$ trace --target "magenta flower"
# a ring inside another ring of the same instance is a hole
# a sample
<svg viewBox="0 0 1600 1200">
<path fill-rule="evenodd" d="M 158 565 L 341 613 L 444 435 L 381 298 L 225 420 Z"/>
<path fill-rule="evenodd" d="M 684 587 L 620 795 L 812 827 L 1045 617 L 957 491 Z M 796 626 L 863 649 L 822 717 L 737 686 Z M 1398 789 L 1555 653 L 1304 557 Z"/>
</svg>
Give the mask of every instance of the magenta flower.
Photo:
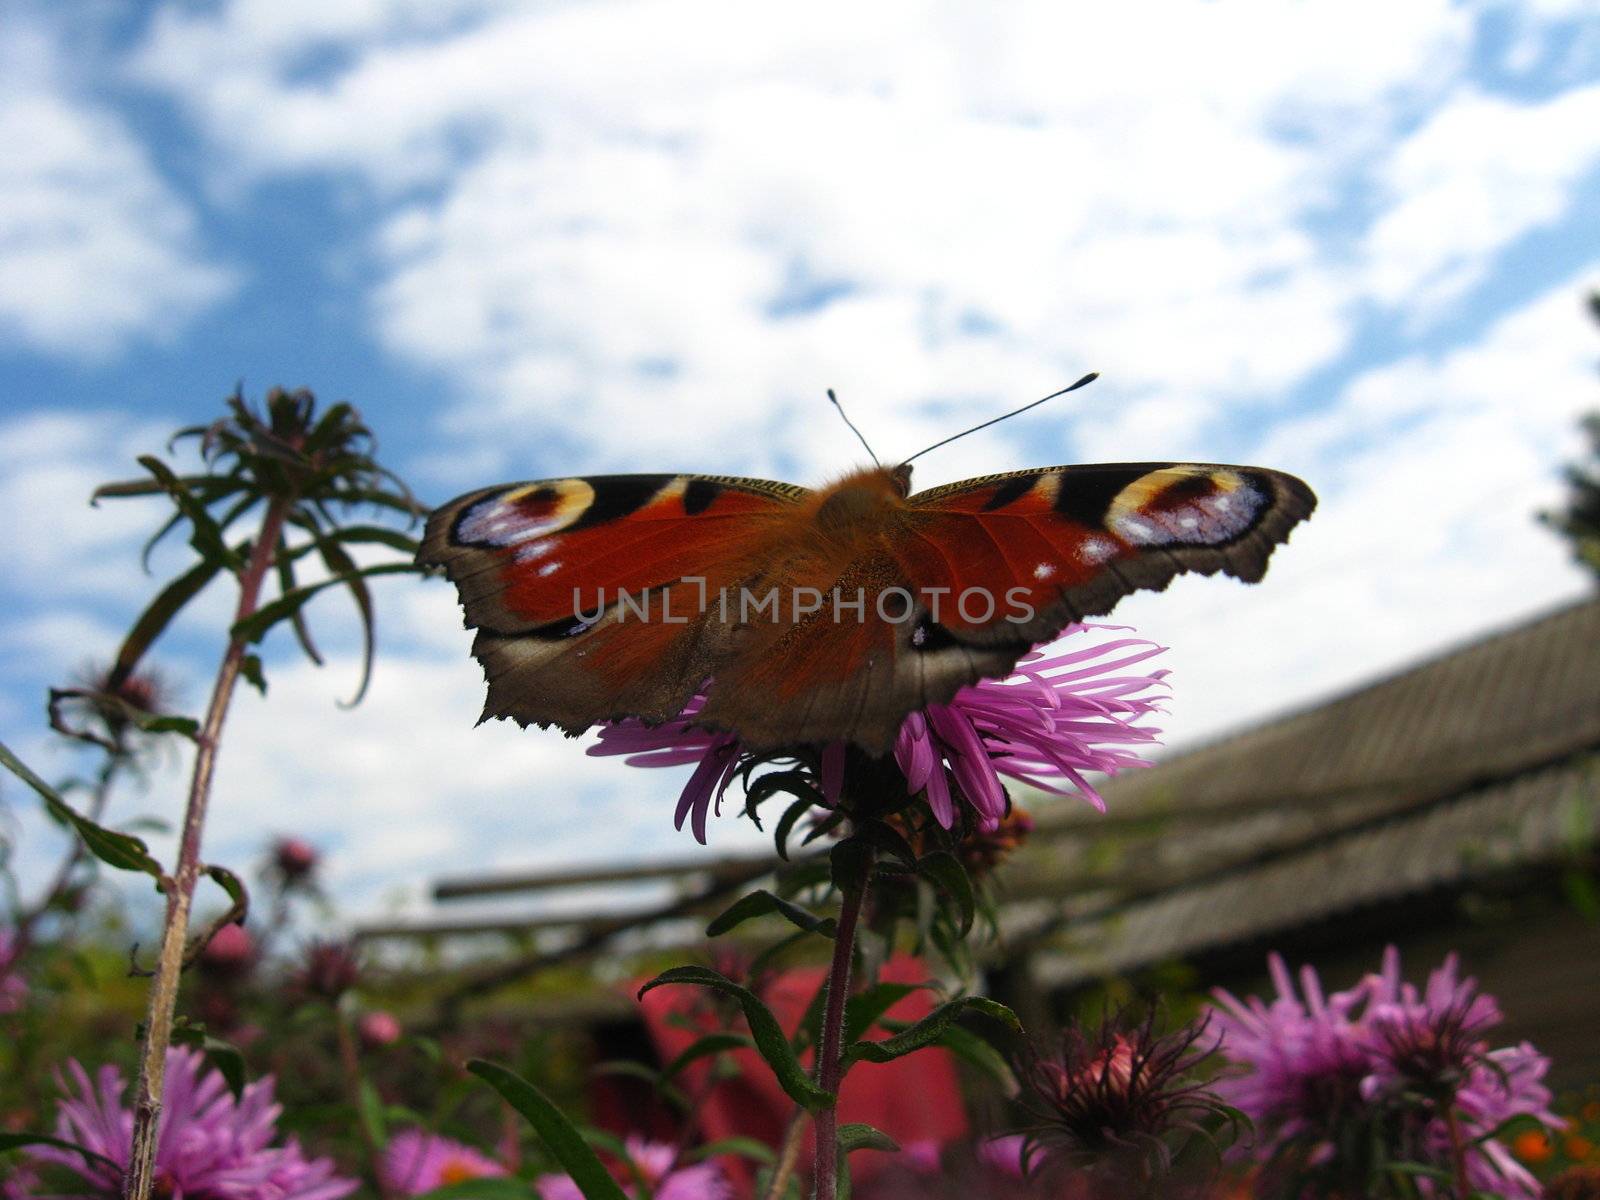
<svg viewBox="0 0 1600 1200">
<path fill-rule="evenodd" d="M 506 1176 L 508 1172 L 502 1164 L 461 1143 L 417 1129 L 408 1129 L 393 1136 L 385 1149 L 382 1166 L 384 1181 L 393 1191 L 410 1196 L 422 1195 L 443 1186 L 477 1178 Z"/>
<path fill-rule="evenodd" d="M 1559 1123 L 1549 1110 L 1550 1094 L 1541 1082 L 1550 1062 L 1528 1045 L 1490 1050 L 1485 1034 L 1502 1020 L 1493 998 L 1479 992 L 1474 979 L 1460 979 L 1454 954 L 1432 973 L 1423 991 L 1401 981 L 1398 951 L 1386 949 L 1382 972 L 1324 1000 L 1315 972 L 1307 966 L 1300 973 L 1305 1002 L 1297 996 L 1282 959 L 1273 954 L 1270 963 L 1279 998 L 1269 1006 L 1253 996 L 1243 1003 L 1224 991 L 1217 991 L 1215 1013 L 1225 1055 L 1249 1067 L 1249 1074 L 1219 1081 L 1217 1091 L 1253 1119 L 1272 1149 L 1302 1139 L 1309 1164 L 1331 1163 L 1341 1130 L 1354 1121 L 1397 1130 L 1406 1144 L 1387 1148 L 1393 1161 L 1418 1161 L 1450 1171 L 1459 1152 L 1473 1188 L 1514 1200 L 1537 1200 L 1540 1186 L 1499 1141 L 1486 1135 L 1512 1117 L 1525 1115 L 1550 1124 Z M 1399 1113 L 1400 1122 L 1376 1120 L 1385 1111 Z"/>
<path fill-rule="evenodd" d="M 648 1186 L 651 1200 L 733 1200 L 734 1192 L 719 1166 L 713 1162 L 673 1168 L 679 1153 L 671 1144 L 649 1142 L 637 1137 L 629 1137 L 624 1144 L 632 1167 Z M 569 1176 L 552 1174 L 541 1177 L 534 1183 L 542 1200 L 583 1200 L 582 1194 Z M 630 1173 L 622 1179 L 624 1190 L 630 1197 L 639 1195 Z"/>
<path fill-rule="evenodd" d="M 1453 953 L 1429 977 L 1423 992 L 1401 981 L 1398 950 L 1391 945 L 1385 953 L 1382 973 L 1367 980 L 1369 1000 L 1366 1018 L 1375 1035 L 1373 1072 L 1363 1082 L 1363 1093 L 1377 1100 L 1410 1088 L 1436 1100 L 1438 1107 L 1455 1109 L 1459 1116 L 1458 1138 L 1482 1150 L 1466 1157 L 1467 1173 L 1474 1188 L 1506 1197 L 1540 1197 L 1540 1185 L 1496 1138 L 1481 1139 L 1514 1116 L 1530 1116 L 1552 1126 L 1561 1122 L 1549 1109 L 1551 1093 L 1541 1082 L 1550 1062 L 1527 1043 L 1491 1051 L 1485 1035 L 1503 1019 L 1494 998 L 1478 991 L 1475 979 L 1458 977 L 1458 959 Z M 1428 1148 L 1439 1162 L 1449 1162 L 1454 1152 L 1448 1124 L 1435 1119 L 1425 1133 Z"/>
<path fill-rule="evenodd" d="M 975 809 L 980 830 L 995 830 L 1008 807 L 1002 776 L 1054 794 L 1078 795 L 1103 812 L 1104 802 L 1086 776 L 1092 772 L 1111 774 L 1148 763 L 1135 750 L 1154 744 L 1160 732 L 1139 722 L 1160 709 L 1155 696 L 1168 672 L 1146 673 L 1133 669 L 1164 649 L 1139 638 L 1117 638 L 1060 654 L 1035 649 L 1005 680 L 984 680 L 961 689 L 951 701 L 909 713 L 892 751 L 912 793 L 922 793 L 939 822 L 948 829 L 956 821 L 952 782 Z M 708 816 L 734 778 L 745 751 L 735 735 L 708 730 L 694 724 L 705 698 L 697 695 L 676 719 L 653 726 L 632 718 L 603 726 L 591 755 L 626 755 L 629 765 L 651 767 L 696 766 L 681 795 L 674 819 L 679 829 L 689 819 L 695 838 L 704 844 Z M 836 800 L 843 774 L 845 746 L 839 742 L 822 748 L 821 783 L 829 802 Z M 1076 638 L 1115 626 L 1074 625 L 1063 636 Z"/>
<path fill-rule="evenodd" d="M 14 930 L 0 927 L 0 1016 L 22 1009 L 28 993 L 28 985 L 18 966 L 22 950 L 21 943 Z"/>
<path fill-rule="evenodd" d="M 1302 1000 L 1282 958 L 1273 953 L 1268 964 L 1278 996 L 1270 1005 L 1253 996 L 1243 1003 L 1223 989 L 1215 992 L 1214 1029 L 1220 1034 L 1222 1051 L 1231 1059 L 1249 1065 L 1249 1074 L 1218 1080 L 1215 1090 L 1223 1099 L 1248 1115 L 1273 1148 L 1335 1122 L 1362 1102 L 1362 1083 L 1371 1069 L 1370 1031 L 1353 1016 L 1366 998 L 1366 985 L 1325 998 L 1316 972 L 1308 966 L 1301 971 Z"/>
<path fill-rule="evenodd" d="M 331 1158 L 307 1159 L 294 1138 L 273 1147 L 280 1106 L 273 1102 L 273 1081 L 269 1076 L 247 1085 L 236 1101 L 219 1072 L 208 1070 L 200 1053 L 179 1046 L 168 1053 L 155 1173 L 157 1191 L 173 1200 L 223 1198 L 227 1200 L 339 1200 L 357 1188 L 357 1180 L 339 1177 Z M 86 1200 L 114 1200 L 121 1195 L 122 1175 L 130 1156 L 133 1115 L 122 1099 L 127 1083 L 117 1067 L 103 1066 L 92 1081 L 79 1063 L 69 1060 L 56 1125 L 56 1136 L 94 1151 L 116 1164 L 116 1169 L 60 1148 L 42 1147 L 30 1151 L 34 1158 L 66 1166 L 82 1178 L 85 1190 L 68 1195 Z"/>
</svg>

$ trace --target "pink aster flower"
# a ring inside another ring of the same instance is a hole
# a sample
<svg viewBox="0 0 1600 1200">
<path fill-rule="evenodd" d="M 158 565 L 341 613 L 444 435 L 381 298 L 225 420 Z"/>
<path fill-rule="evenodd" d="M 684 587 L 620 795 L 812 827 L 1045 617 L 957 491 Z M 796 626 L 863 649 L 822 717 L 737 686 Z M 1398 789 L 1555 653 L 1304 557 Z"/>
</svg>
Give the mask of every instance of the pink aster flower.
<svg viewBox="0 0 1600 1200">
<path fill-rule="evenodd" d="M 15 931 L 8 928 L 0 928 L 0 1016 L 22 1009 L 28 992 L 28 985 L 18 966 L 22 948 Z"/>
<path fill-rule="evenodd" d="M 1355 1016 L 1366 998 L 1366 985 L 1325 997 L 1315 970 L 1306 965 L 1300 975 L 1302 998 L 1282 957 L 1272 954 L 1268 965 L 1278 996 L 1269 1004 L 1254 996 L 1243 1002 L 1224 990 L 1215 991 L 1214 1024 L 1226 1056 L 1249 1067 L 1247 1074 L 1218 1080 L 1216 1090 L 1223 1099 L 1247 1114 L 1274 1147 L 1292 1138 L 1316 1132 L 1361 1104 L 1362 1082 L 1371 1070 L 1371 1031 Z"/>
<path fill-rule="evenodd" d="M 1467 1174 L 1474 1188 L 1496 1195 L 1533 1200 L 1541 1194 L 1539 1185 L 1498 1140 L 1485 1136 L 1514 1116 L 1530 1116 L 1549 1125 L 1561 1123 L 1549 1109 L 1551 1092 L 1541 1083 L 1550 1062 L 1527 1043 L 1491 1051 L 1486 1034 L 1503 1019 L 1494 998 L 1478 991 L 1475 979 L 1459 977 L 1457 956 L 1452 954 L 1430 975 L 1423 991 L 1401 980 L 1398 950 L 1392 946 L 1386 950 L 1382 972 L 1367 981 L 1369 997 L 1366 1019 L 1374 1033 L 1373 1070 L 1363 1082 L 1363 1092 L 1376 1100 L 1411 1089 L 1431 1098 L 1438 1109 L 1455 1109 L 1460 1126 L 1455 1136 L 1476 1148 L 1466 1156 Z M 1436 1117 L 1424 1133 L 1425 1146 L 1436 1161 L 1449 1162 L 1454 1152 L 1448 1123 Z"/>
<path fill-rule="evenodd" d="M 1008 809 L 1003 777 L 1049 792 L 1080 796 L 1103 812 L 1104 802 L 1086 776 L 1093 771 L 1111 775 L 1127 768 L 1148 765 L 1138 751 L 1155 743 L 1160 731 L 1140 722 L 1160 709 L 1155 695 L 1168 672 L 1137 669 L 1164 648 L 1137 638 L 1116 638 L 1064 652 L 1059 645 L 1027 654 L 1008 679 L 980 681 L 961 689 L 951 700 L 907 714 L 892 751 L 912 793 L 922 793 L 939 822 L 948 829 L 956 819 L 952 782 L 974 809 L 981 829 L 994 830 Z M 689 819 L 695 838 L 704 844 L 707 818 L 734 778 L 745 751 L 736 735 L 703 729 L 694 723 L 705 696 L 695 696 L 676 719 L 652 726 L 633 718 L 603 726 L 590 755 L 626 755 L 629 765 L 648 767 L 696 766 L 681 794 L 675 817 L 678 829 Z M 822 748 L 821 783 L 829 802 L 836 800 L 843 774 L 845 746 L 839 742 Z M 1115 626 L 1074 625 L 1063 636 L 1074 639 Z"/>
<path fill-rule="evenodd" d="M 649 1142 L 637 1137 L 629 1137 L 624 1144 L 633 1169 L 622 1180 L 625 1192 L 631 1197 L 639 1195 L 633 1176 L 635 1172 L 644 1180 L 652 1200 L 733 1200 L 734 1192 L 719 1166 L 714 1163 L 702 1163 L 674 1168 L 678 1150 L 670 1144 Z M 552 1174 L 541 1177 L 534 1184 L 542 1200 L 584 1200 L 576 1184 L 569 1176 Z"/>
<path fill-rule="evenodd" d="M 443 1186 L 477 1178 L 506 1176 L 508 1172 L 502 1164 L 461 1143 L 417 1129 L 407 1129 L 391 1138 L 384 1152 L 382 1170 L 385 1182 L 394 1191 L 404 1195 L 421 1195 Z"/>
<path fill-rule="evenodd" d="M 158 1192 L 175 1200 L 204 1197 L 232 1200 L 339 1200 L 357 1188 L 357 1180 L 339 1177 L 332 1159 L 305 1157 L 295 1138 L 273 1147 L 280 1107 L 273 1101 L 273 1080 L 268 1076 L 247 1085 L 236 1101 L 220 1073 L 207 1069 L 201 1054 L 180 1046 L 168 1053 L 155 1172 Z M 127 1084 L 119 1069 L 105 1065 L 92 1081 L 81 1065 L 69 1059 L 55 1134 L 110 1159 L 115 1168 L 56 1147 L 32 1149 L 33 1158 L 63 1165 L 82 1177 L 83 1191 L 68 1194 L 82 1200 L 114 1200 L 121 1195 L 122 1176 L 130 1156 L 133 1114 L 122 1098 Z"/>
<path fill-rule="evenodd" d="M 1301 969 L 1302 1003 L 1280 957 L 1270 959 L 1279 998 L 1270 1005 L 1252 996 L 1246 1003 L 1219 989 L 1215 1014 L 1226 1055 L 1249 1068 L 1246 1075 L 1219 1081 L 1218 1091 L 1253 1119 L 1273 1150 L 1292 1140 L 1303 1140 L 1312 1166 L 1332 1162 L 1341 1130 L 1356 1122 L 1391 1130 L 1406 1144 L 1386 1148 L 1393 1161 L 1421 1161 L 1451 1172 L 1459 1151 L 1473 1188 L 1513 1200 L 1537 1200 L 1540 1186 L 1499 1141 L 1486 1136 L 1513 1116 L 1525 1115 L 1550 1124 L 1559 1122 L 1549 1111 L 1550 1093 L 1541 1082 L 1550 1062 L 1528 1045 L 1490 1050 L 1486 1035 L 1502 1018 L 1493 998 L 1478 991 L 1474 980 L 1460 978 L 1454 954 L 1432 973 L 1422 991 L 1401 979 L 1398 951 L 1389 947 L 1380 973 L 1324 1000 L 1314 969 Z M 1398 1120 L 1378 1121 L 1383 1112 L 1398 1113 Z M 1417 1185 L 1430 1196 L 1432 1185 L 1424 1179 Z"/>
</svg>

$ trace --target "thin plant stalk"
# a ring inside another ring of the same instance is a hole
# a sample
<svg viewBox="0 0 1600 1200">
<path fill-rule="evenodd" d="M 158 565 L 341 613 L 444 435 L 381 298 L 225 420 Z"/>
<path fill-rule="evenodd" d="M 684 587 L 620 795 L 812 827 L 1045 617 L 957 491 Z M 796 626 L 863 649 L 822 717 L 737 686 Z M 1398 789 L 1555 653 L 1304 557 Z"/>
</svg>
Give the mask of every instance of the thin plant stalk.
<svg viewBox="0 0 1600 1200">
<path fill-rule="evenodd" d="M 200 857 L 201 841 L 221 732 L 245 657 L 247 641 L 234 634 L 222 658 L 203 725 L 196 737 L 196 756 L 175 869 L 161 884 L 166 894 L 166 913 L 160 949 L 151 987 L 140 1070 L 135 1092 L 134 1119 L 129 1164 L 124 1181 L 125 1200 L 151 1200 L 166 1060 L 183 966 L 193 897 L 202 868 Z M 282 497 L 269 503 L 258 536 L 239 579 L 240 593 L 234 624 L 249 618 L 256 610 L 265 574 L 271 565 L 290 501 Z"/>
<path fill-rule="evenodd" d="M 806 1109 L 796 1104 L 785 1129 L 776 1166 L 762 1200 L 782 1200 L 799 1159 L 805 1122 Z"/>
<path fill-rule="evenodd" d="M 340 1062 L 348 1099 L 356 1116 L 356 1121 L 367 1158 L 371 1183 L 381 1200 L 391 1200 L 392 1193 L 383 1161 L 383 1150 L 363 1112 L 363 1077 L 356 1041 L 348 1015 L 336 1001 L 333 1014 Z"/>
<path fill-rule="evenodd" d="M 842 1075 L 842 1039 L 846 1004 L 849 996 L 856 929 L 867 891 L 867 880 L 858 887 L 846 888 L 842 895 L 827 986 L 827 993 L 817 1052 L 817 1086 L 837 1096 Z M 836 1102 L 816 1112 L 814 1120 L 815 1138 L 813 1193 L 816 1200 L 836 1200 L 838 1161 L 837 1110 Z"/>
</svg>

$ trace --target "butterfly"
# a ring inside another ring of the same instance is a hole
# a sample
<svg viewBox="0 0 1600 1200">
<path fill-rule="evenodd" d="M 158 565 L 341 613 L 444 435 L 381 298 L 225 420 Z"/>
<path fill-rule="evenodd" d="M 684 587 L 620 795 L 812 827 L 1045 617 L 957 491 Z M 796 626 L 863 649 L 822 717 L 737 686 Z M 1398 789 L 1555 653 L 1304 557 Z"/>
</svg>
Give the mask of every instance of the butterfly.
<svg viewBox="0 0 1600 1200">
<path fill-rule="evenodd" d="M 1251 583 L 1263 578 L 1272 550 L 1316 507 L 1313 492 L 1293 475 L 1257 467 L 1168 462 L 1045 467 L 984 476 L 913 493 L 908 462 L 863 468 L 814 490 L 782 482 L 716 475 L 640 474 L 559 478 L 497 485 L 465 494 L 431 513 L 419 554 L 421 565 L 442 568 L 456 586 L 488 685 L 484 716 L 578 732 L 617 718 L 667 721 L 703 692 L 695 723 L 735 733 L 751 751 L 845 740 L 877 756 L 888 752 L 906 715 L 985 677 L 1003 676 L 1034 646 L 1140 589 L 1162 589 L 1181 572 L 1224 573 Z"/>
</svg>

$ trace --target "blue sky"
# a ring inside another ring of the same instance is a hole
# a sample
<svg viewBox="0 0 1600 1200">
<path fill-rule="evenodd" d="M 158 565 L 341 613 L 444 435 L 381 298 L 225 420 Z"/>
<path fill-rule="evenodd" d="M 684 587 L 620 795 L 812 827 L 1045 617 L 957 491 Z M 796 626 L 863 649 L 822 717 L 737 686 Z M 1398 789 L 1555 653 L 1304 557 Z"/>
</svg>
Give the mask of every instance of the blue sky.
<svg viewBox="0 0 1600 1200">
<path fill-rule="evenodd" d="M 394 465 L 431 501 L 498 479 L 619 470 L 697 470 L 817 481 L 855 465 L 856 446 L 821 398 L 835 386 L 881 454 L 900 455 L 1098 368 L 1095 387 L 918 462 L 919 484 L 1051 462 L 1180 458 L 1261 463 L 1302 473 L 1324 501 L 1259 587 L 1190 579 L 1118 611 L 1172 649 L 1171 741 L 1181 744 L 1281 711 L 1580 594 L 1585 582 L 1531 514 L 1556 500 L 1578 413 L 1600 400 L 1583 294 L 1600 282 L 1600 32 L 1582 0 L 1453 4 L 1433 0 L 1077 6 L 805 5 L 232 0 L 148 5 L 12 3 L 0 29 L 0 436 L 4 617 L 0 625 L 0 730 L 53 771 L 70 765 L 41 733 L 42 689 L 112 649 L 150 587 L 135 563 L 153 508 L 84 504 L 95 482 L 125 475 L 176 426 L 209 418 L 232 386 L 304 385 L 363 409 Z M 481 686 L 447 588 L 405 582 L 384 589 L 383 657 L 370 701 L 354 714 L 333 707 L 355 676 L 344 615 L 319 611 L 338 660 L 319 673 L 279 652 L 270 701 L 242 696 L 223 762 L 211 853 L 239 862 L 270 832 L 297 831 L 329 845 L 334 886 L 353 911 L 410 907 L 434 874 L 682 850 L 668 817 L 677 782 L 590 759 L 557 735 L 474 726 Z M 191 709 L 201 706 L 223 602 L 219 593 L 163 646 L 162 661 Z M 7 786 L 11 825 L 35 865 L 51 844 L 24 796 Z M 176 814 L 177 762 L 119 811 Z M 713 848 L 750 844 L 731 819 L 713 828 Z"/>
</svg>

